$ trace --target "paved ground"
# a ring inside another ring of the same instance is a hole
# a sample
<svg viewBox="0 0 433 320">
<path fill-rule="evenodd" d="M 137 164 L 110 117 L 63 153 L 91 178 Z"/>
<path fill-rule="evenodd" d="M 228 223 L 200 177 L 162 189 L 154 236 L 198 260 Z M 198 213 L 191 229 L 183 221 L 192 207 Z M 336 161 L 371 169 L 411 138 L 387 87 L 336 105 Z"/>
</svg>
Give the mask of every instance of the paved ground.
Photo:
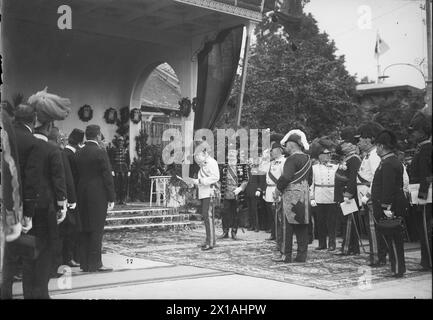
<svg viewBox="0 0 433 320">
<path fill-rule="evenodd" d="M 349 282 L 345 285 L 331 286 L 312 286 L 318 279 L 300 279 L 303 281 L 292 281 L 291 275 L 281 281 L 261 276 L 257 273 L 234 268 L 227 263 L 218 262 L 219 257 L 241 245 L 245 248 L 257 248 L 258 252 L 262 252 L 265 239 L 269 234 L 262 232 L 258 233 L 250 232 L 240 233 L 241 240 L 237 243 L 230 240 L 219 241 L 219 253 L 209 254 L 208 258 L 214 259 L 214 266 L 208 260 L 205 267 L 200 267 L 201 259 L 201 251 L 196 246 L 204 232 L 200 229 L 183 232 L 160 233 L 139 232 L 143 237 L 132 236 L 128 233 L 121 235 L 114 233 L 106 235 L 104 248 L 106 252 L 103 257 L 104 265 L 113 267 L 115 271 L 108 273 L 82 273 L 76 268 L 64 270 L 64 276 L 50 281 L 51 297 L 55 299 L 332 299 L 428 299 L 432 299 L 432 273 L 413 273 L 402 279 L 389 278 L 371 282 L 361 282 L 357 285 Z M 406 257 L 408 261 L 419 259 L 419 251 L 416 244 L 406 244 Z M 298 272 L 302 266 L 284 270 L 273 269 L 281 273 Z M 20 297 L 22 293 L 21 283 L 16 283 L 14 289 L 16 296 Z M 180 259 L 169 255 L 183 251 L 187 253 Z M 254 261 L 269 254 L 265 252 L 248 262 L 254 264 Z M 362 280 L 356 273 L 352 278 Z M 311 253 L 313 266 L 316 258 Z M 200 255 L 192 255 L 188 252 L 196 252 Z M 152 240 L 152 244 L 148 243 L 146 239 Z M 381 278 L 386 270 L 379 274 Z M 311 265 L 304 269 L 312 269 Z M 368 276 L 369 268 L 365 268 Z M 156 256 L 158 259 L 147 258 Z M 135 243 L 130 238 L 135 238 Z"/>
</svg>

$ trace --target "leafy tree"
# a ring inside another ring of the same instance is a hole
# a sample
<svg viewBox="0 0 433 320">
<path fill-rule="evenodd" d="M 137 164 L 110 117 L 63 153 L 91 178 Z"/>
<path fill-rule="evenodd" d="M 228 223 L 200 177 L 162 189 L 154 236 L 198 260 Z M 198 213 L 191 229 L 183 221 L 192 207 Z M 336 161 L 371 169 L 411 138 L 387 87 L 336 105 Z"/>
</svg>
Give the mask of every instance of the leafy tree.
<svg viewBox="0 0 433 320">
<path fill-rule="evenodd" d="M 354 77 L 350 76 L 344 67 L 344 56 L 335 56 L 336 48 L 334 42 L 330 41 L 326 33 L 320 33 L 315 20 L 311 15 L 302 14 L 294 23 L 280 20 L 284 25 L 284 32 L 281 32 L 281 25 L 270 20 L 266 20 L 259 24 L 255 31 L 256 41 L 251 47 L 241 125 L 244 127 L 267 128 L 280 133 L 286 133 L 289 129 L 299 128 L 305 130 L 309 138 L 330 134 L 343 126 L 357 123 L 358 109 L 355 100 L 356 93 L 355 89 L 356 83 Z M 227 126 L 227 122 L 234 126 L 235 120 L 235 109 L 228 108 L 229 116 L 224 116 L 221 125 Z M 239 92 L 238 80 L 234 93 Z M 295 2 L 302 4 L 299 0 Z"/>
</svg>

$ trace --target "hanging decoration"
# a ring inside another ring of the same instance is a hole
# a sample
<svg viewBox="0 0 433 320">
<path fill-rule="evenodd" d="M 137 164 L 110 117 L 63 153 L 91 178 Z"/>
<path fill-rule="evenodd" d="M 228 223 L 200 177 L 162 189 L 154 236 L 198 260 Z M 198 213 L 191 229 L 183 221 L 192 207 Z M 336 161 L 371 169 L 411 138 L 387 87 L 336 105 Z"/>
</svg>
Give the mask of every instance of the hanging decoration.
<svg viewBox="0 0 433 320">
<path fill-rule="evenodd" d="M 110 108 L 105 111 L 104 116 L 105 121 L 109 124 L 112 124 L 116 123 L 117 119 L 117 110 L 113 108 Z"/>
<path fill-rule="evenodd" d="M 188 117 L 191 111 L 192 105 L 192 104 L 189 98 L 182 98 L 178 103 L 180 107 L 180 111 L 183 117 Z"/>
<path fill-rule="evenodd" d="M 130 116 L 130 111 L 129 106 L 126 106 L 120 109 L 120 122 L 124 124 L 129 122 Z"/>
<path fill-rule="evenodd" d="M 130 115 L 130 120 L 135 124 L 139 123 L 140 122 L 142 117 L 140 109 L 136 108 L 135 108 L 131 110 Z"/>
<path fill-rule="evenodd" d="M 93 111 L 90 105 L 85 104 L 79 109 L 78 114 L 79 117 L 81 121 L 86 122 L 87 122 L 93 118 Z"/>
</svg>

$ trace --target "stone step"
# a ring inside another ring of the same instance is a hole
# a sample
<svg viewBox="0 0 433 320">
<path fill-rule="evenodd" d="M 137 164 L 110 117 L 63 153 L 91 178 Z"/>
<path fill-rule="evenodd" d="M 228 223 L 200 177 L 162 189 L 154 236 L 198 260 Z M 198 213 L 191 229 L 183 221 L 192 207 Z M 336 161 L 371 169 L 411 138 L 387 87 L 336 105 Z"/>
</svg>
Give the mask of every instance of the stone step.
<svg viewBox="0 0 433 320">
<path fill-rule="evenodd" d="M 119 225 L 113 225 L 105 226 L 104 230 L 109 231 L 114 231 L 124 229 L 143 229 L 141 228 L 152 229 L 163 230 L 177 228 L 184 228 L 186 227 L 195 228 L 196 226 L 201 224 L 201 222 L 197 221 L 185 221 L 181 222 L 172 222 L 166 223 L 168 222 L 156 223 L 145 223 L 137 224 L 123 225 L 125 224 Z"/>
<path fill-rule="evenodd" d="M 113 210 L 108 212 L 108 217 L 128 216 L 133 215 L 159 215 L 178 214 L 180 209 L 176 208 L 159 207 L 151 208 L 147 208 L 143 207 L 145 208 L 122 210 Z"/>
<path fill-rule="evenodd" d="M 190 221 L 191 216 L 188 214 L 178 214 L 174 215 L 165 215 L 143 216 L 116 217 L 107 218 L 106 225 L 126 225 L 146 223 L 156 223 L 173 222 L 177 222 Z M 192 220 L 198 220 L 195 216 Z"/>
</svg>

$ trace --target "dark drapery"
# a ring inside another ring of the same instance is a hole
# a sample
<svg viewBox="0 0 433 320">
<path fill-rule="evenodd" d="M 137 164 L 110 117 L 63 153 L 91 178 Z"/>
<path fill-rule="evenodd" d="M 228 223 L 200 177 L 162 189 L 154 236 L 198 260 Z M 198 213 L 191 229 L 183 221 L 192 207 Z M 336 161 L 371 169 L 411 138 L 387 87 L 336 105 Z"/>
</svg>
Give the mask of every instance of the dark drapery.
<svg viewBox="0 0 433 320">
<path fill-rule="evenodd" d="M 206 43 L 202 51 L 198 52 L 198 68 L 197 101 L 197 107 L 195 111 L 194 130 L 205 128 L 213 129 L 227 102 L 234 82 L 239 61 L 242 43 L 243 25 L 232 28 L 221 31 L 214 40 Z"/>
</svg>

